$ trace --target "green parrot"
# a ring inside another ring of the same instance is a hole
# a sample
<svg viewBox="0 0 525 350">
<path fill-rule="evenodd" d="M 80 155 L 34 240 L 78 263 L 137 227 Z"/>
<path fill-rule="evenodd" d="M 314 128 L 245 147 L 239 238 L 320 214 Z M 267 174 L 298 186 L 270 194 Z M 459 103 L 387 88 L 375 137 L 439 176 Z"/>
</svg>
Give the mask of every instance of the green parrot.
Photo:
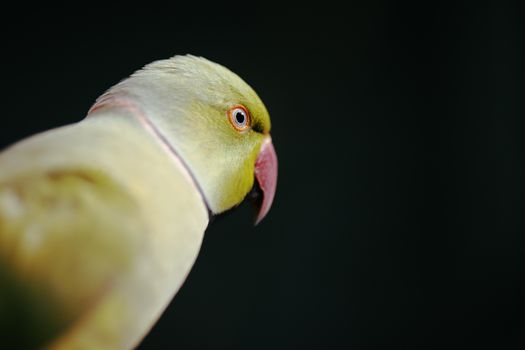
<svg viewBox="0 0 525 350">
<path fill-rule="evenodd" d="M 273 201 L 277 179 L 277 158 L 270 136 L 270 120 L 267 110 L 258 96 L 241 78 L 222 66 L 202 58 L 188 55 L 153 62 L 111 88 L 99 98 L 82 121 L 36 135 L 10 146 L 0 154 L 0 333 L 0 349 L 7 344 L 21 348 L 66 349 L 127 349 L 135 347 L 151 328 L 185 280 L 198 254 L 210 217 L 233 208 L 256 192 L 257 223 L 265 217 Z"/>
</svg>

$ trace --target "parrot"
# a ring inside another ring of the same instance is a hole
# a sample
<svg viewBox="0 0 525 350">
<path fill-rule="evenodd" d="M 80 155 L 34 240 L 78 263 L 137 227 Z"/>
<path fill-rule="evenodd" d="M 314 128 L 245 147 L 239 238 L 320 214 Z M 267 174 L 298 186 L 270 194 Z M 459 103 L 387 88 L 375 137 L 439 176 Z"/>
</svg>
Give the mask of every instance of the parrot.
<svg viewBox="0 0 525 350">
<path fill-rule="evenodd" d="M 187 277 L 198 255 L 205 231 L 213 218 L 236 207 L 246 199 L 254 203 L 256 225 L 266 216 L 273 202 L 277 181 L 277 157 L 270 133 L 271 125 L 268 111 L 258 95 L 244 80 L 224 66 L 201 57 L 189 55 L 178 55 L 147 64 L 103 93 L 80 121 L 36 134 L 10 145 L 0 153 L 0 333 L 0 349 L 8 344 L 17 349 L 128 349 L 137 347 L 159 318 Z"/>
</svg>

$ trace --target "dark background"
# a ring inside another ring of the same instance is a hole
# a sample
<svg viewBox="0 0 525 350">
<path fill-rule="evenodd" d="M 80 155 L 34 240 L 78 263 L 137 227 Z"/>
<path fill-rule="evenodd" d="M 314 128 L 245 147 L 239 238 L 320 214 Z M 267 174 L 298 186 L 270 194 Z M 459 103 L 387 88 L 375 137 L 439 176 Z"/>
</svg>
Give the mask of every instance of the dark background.
<svg viewBox="0 0 525 350">
<path fill-rule="evenodd" d="M 3 9 L 1 17 L 2 69 L 1 147 L 39 131 L 81 120 L 98 94 L 150 61 L 186 53 L 201 55 L 229 67 L 250 83 L 264 100 L 272 116 L 274 142 L 280 161 L 278 192 L 271 213 L 254 229 L 247 205 L 209 226 L 198 261 L 182 289 L 139 349 L 349 349 L 474 347 L 482 344 L 505 348 L 514 343 L 525 345 L 524 146 L 525 96 L 523 14 L 513 3 L 502 1 L 443 4 L 407 4 L 382 1 L 353 1 L 343 5 L 245 3 L 228 5 L 172 1 L 168 6 L 151 3 L 117 5 L 88 3 L 36 8 L 26 3 L 14 10 Z"/>
</svg>

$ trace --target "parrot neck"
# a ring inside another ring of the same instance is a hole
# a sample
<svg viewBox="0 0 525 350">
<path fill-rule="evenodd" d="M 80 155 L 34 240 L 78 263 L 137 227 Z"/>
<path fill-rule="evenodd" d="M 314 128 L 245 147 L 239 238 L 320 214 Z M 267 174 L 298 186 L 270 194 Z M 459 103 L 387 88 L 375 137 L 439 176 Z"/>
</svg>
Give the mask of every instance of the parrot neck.
<svg viewBox="0 0 525 350">
<path fill-rule="evenodd" d="M 115 96 L 111 94 L 103 94 L 90 109 L 87 114 L 86 118 L 101 116 L 110 110 L 116 110 L 125 111 L 138 121 L 142 126 L 159 144 L 162 148 L 178 166 L 182 171 L 186 178 L 193 184 L 200 195 L 207 209 L 209 219 L 214 215 L 207 200 L 204 192 L 197 179 L 186 162 L 182 158 L 175 149 L 161 133 L 140 107 L 129 98 L 120 96 Z"/>
</svg>

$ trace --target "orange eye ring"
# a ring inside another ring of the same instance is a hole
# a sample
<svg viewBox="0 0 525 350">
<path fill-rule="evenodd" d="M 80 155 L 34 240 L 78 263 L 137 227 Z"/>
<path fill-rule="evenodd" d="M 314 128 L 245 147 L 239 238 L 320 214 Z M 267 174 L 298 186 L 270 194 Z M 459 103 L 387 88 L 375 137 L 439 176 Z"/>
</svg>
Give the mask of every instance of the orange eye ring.
<svg viewBox="0 0 525 350">
<path fill-rule="evenodd" d="M 230 107 L 228 111 L 228 118 L 230 123 L 237 131 L 241 132 L 246 130 L 250 128 L 251 124 L 251 117 L 247 109 L 242 105 L 235 105 Z"/>
</svg>

